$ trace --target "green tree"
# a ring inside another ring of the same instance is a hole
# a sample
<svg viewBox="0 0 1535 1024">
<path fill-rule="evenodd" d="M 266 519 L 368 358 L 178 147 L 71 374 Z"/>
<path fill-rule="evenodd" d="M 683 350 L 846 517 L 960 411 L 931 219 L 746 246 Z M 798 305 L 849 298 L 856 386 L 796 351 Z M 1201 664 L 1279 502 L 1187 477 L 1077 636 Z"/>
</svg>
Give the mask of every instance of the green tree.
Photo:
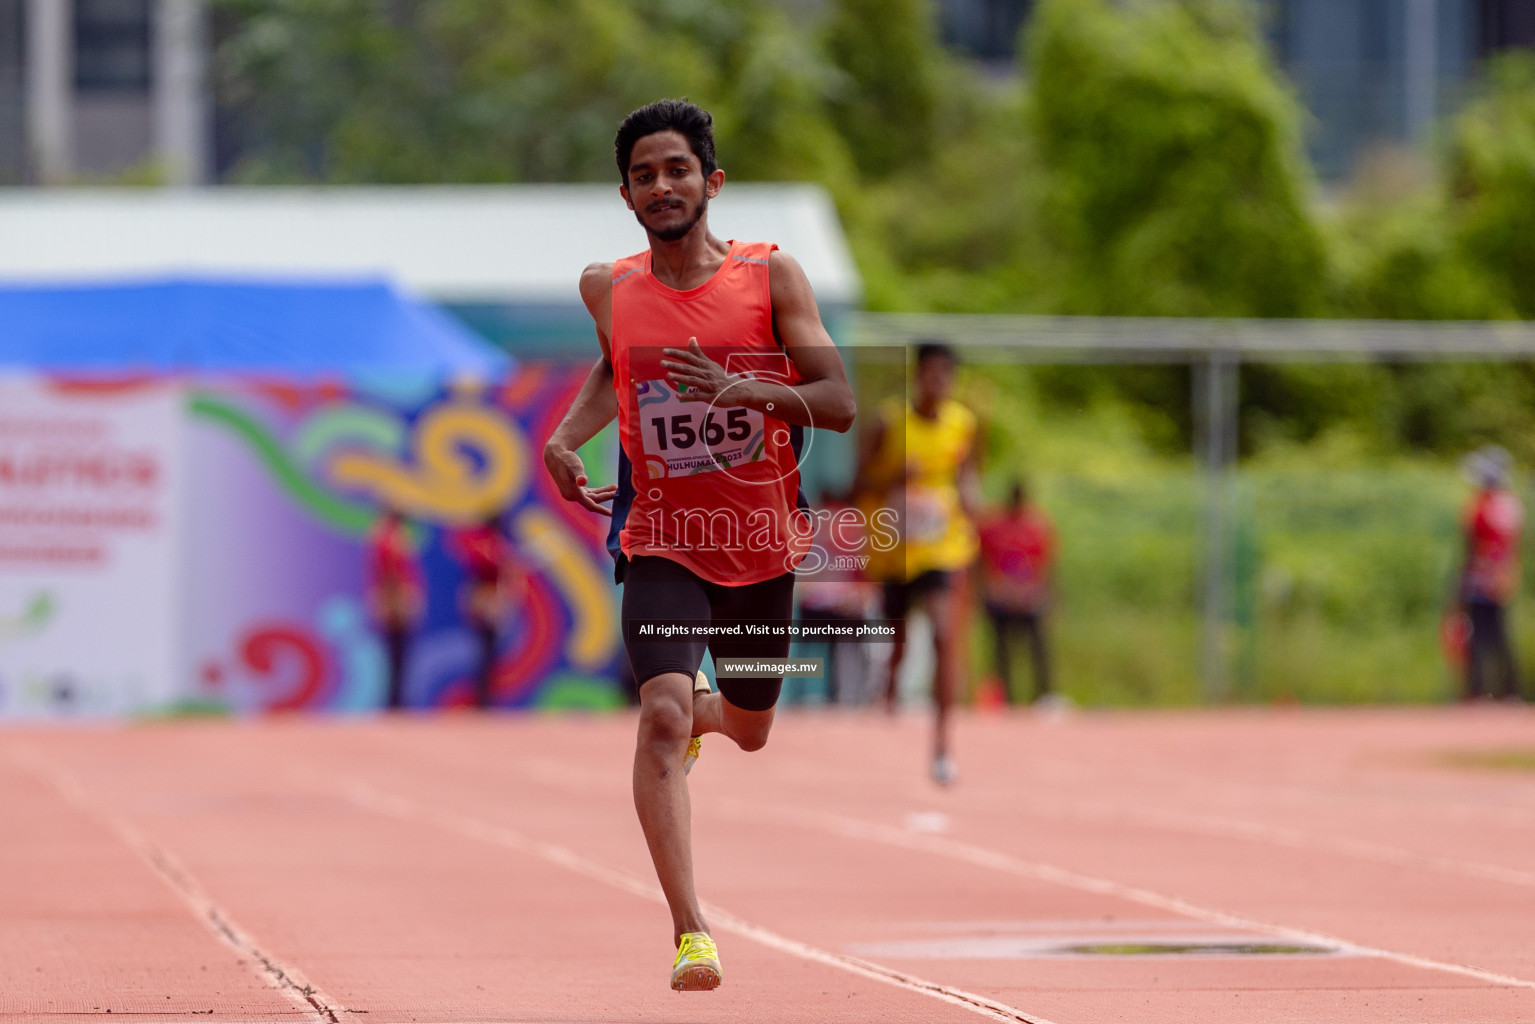
<svg viewBox="0 0 1535 1024">
<path fill-rule="evenodd" d="M 1047 303 L 1056 290 L 1049 276 L 1054 266 L 1039 230 L 1040 172 L 1033 156 L 1019 104 L 1000 101 L 975 88 L 961 68 L 953 67 L 940 118 L 944 125 L 931 158 L 905 168 L 885 180 L 866 186 L 842 205 L 850 239 L 864 277 L 867 303 L 880 310 L 975 312 L 1053 312 Z"/>
<path fill-rule="evenodd" d="M 1535 57 L 1519 54 L 1506 56 L 1490 64 L 1487 91 L 1457 118 L 1452 129 L 1447 171 L 1449 212 L 1462 253 L 1519 317 L 1535 317 Z"/>
<path fill-rule="evenodd" d="M 233 177 L 243 181 L 428 182 L 612 180 L 612 133 L 628 110 L 663 96 L 687 95 L 720 115 L 720 162 L 742 177 L 832 180 L 847 173 L 849 159 L 826 111 L 825 98 L 837 75 L 815 49 L 794 33 L 777 7 L 739 0 L 700 4 L 684 0 L 391 0 L 223 0 L 227 39 L 218 52 L 221 95 L 249 124 L 250 146 Z"/>
<path fill-rule="evenodd" d="M 1269 64 L 1246 6 L 1234 0 L 1122 0 L 1041 0 L 1028 33 L 1032 122 L 1039 156 L 1049 176 L 1048 214 L 1054 239 L 1068 272 L 1060 311 L 1097 314 L 1279 316 L 1303 315 L 1318 310 L 1324 290 L 1326 266 L 1324 244 L 1307 208 L 1306 175 L 1299 156 L 1298 109 Z"/>
<path fill-rule="evenodd" d="M 935 14 L 931 0 L 835 0 L 825 31 L 828 56 L 845 77 L 831 107 L 837 128 L 847 141 L 860 172 L 875 179 L 885 177 L 900 169 L 925 162 L 933 153 L 934 125 L 944 54 L 937 35 Z"/>
<path fill-rule="evenodd" d="M 1390 204 L 1362 203 L 1347 211 L 1337 245 L 1338 254 L 1337 305 L 1342 315 L 1376 319 L 1449 320 L 1507 318 L 1515 313 L 1496 282 L 1470 260 L 1457 241 L 1448 210 L 1442 198 L 1429 194 L 1406 197 Z"/>
</svg>

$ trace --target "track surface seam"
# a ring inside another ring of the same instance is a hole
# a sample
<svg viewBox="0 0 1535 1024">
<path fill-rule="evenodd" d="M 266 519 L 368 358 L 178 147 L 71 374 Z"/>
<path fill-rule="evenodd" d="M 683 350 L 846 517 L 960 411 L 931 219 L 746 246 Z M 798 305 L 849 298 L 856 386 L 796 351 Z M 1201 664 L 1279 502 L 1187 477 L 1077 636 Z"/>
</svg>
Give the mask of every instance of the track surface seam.
<svg viewBox="0 0 1535 1024">
<path fill-rule="evenodd" d="M 103 807 L 70 775 L 41 757 L 34 749 L 12 749 L 11 760 L 36 778 L 55 789 L 69 803 L 117 837 L 151 867 L 156 876 L 177 894 L 203 925 L 224 944 L 259 965 L 257 975 L 323 1024 L 339 1024 L 347 1010 L 308 980 L 301 973 L 267 953 L 212 900 L 184 865 L 123 817 Z"/>
<path fill-rule="evenodd" d="M 408 822 L 426 824 L 475 839 L 533 855 L 654 903 L 666 903 L 660 887 L 592 860 L 576 851 L 459 813 L 439 811 L 359 782 L 341 787 L 339 794 L 357 807 Z M 869 961 L 824 950 L 781 935 L 751 923 L 714 904 L 703 903 L 704 912 L 729 931 L 775 950 L 934 998 L 1006 1024 L 1054 1024 L 1047 1019 L 978 994 L 931 981 Z"/>
</svg>

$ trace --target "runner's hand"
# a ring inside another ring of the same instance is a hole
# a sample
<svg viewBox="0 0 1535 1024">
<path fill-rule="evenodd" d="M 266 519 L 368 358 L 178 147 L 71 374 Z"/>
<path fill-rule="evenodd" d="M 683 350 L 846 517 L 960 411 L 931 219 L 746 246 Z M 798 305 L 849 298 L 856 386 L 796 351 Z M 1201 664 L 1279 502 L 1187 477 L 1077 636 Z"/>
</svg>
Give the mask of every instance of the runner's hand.
<svg viewBox="0 0 1535 1024">
<path fill-rule="evenodd" d="M 668 371 L 667 376 L 674 384 L 685 385 L 690 389 L 687 393 L 679 395 L 679 400 L 685 402 L 713 402 L 728 387 L 738 379 L 732 377 L 717 363 L 704 354 L 695 337 L 689 339 L 687 349 L 664 348 L 662 354 L 671 358 L 662 360 L 662 364 Z"/>
<path fill-rule="evenodd" d="M 576 502 L 589 511 L 611 517 L 612 511 L 599 503 L 612 501 L 617 492 L 617 484 L 594 488 L 586 486 L 588 481 L 582 461 L 575 452 L 564 448 L 546 447 L 544 454 L 545 465 L 561 494 L 566 500 Z"/>
</svg>

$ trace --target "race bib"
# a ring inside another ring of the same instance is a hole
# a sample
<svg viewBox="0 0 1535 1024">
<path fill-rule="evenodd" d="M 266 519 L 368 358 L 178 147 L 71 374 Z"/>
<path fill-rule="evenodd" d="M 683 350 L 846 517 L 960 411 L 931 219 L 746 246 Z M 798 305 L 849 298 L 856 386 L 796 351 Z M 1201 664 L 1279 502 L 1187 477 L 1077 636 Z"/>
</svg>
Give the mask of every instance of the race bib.
<svg viewBox="0 0 1535 1024">
<path fill-rule="evenodd" d="M 728 407 L 701 402 L 684 402 L 673 385 L 664 379 L 636 382 L 639 428 L 648 477 L 654 479 L 691 475 L 758 462 L 765 458 L 765 419 L 761 412 L 740 407 Z"/>
<path fill-rule="evenodd" d="M 906 493 L 907 539 L 919 543 L 931 543 L 940 540 L 948 532 L 949 522 L 948 509 L 941 495 L 928 489 L 910 486 Z"/>
</svg>

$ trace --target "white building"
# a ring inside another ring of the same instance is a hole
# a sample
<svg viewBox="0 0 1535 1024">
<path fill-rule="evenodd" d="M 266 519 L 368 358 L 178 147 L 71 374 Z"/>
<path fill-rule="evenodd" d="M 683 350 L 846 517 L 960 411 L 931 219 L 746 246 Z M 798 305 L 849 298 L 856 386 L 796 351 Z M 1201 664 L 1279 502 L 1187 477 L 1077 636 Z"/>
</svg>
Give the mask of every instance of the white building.
<svg viewBox="0 0 1535 1024">
<path fill-rule="evenodd" d="M 169 184 L 196 184 L 208 180 L 212 151 L 210 90 L 206 79 L 209 15 L 203 0 L 0 0 L 0 184 L 57 184 L 118 178 L 128 175 Z"/>
</svg>

